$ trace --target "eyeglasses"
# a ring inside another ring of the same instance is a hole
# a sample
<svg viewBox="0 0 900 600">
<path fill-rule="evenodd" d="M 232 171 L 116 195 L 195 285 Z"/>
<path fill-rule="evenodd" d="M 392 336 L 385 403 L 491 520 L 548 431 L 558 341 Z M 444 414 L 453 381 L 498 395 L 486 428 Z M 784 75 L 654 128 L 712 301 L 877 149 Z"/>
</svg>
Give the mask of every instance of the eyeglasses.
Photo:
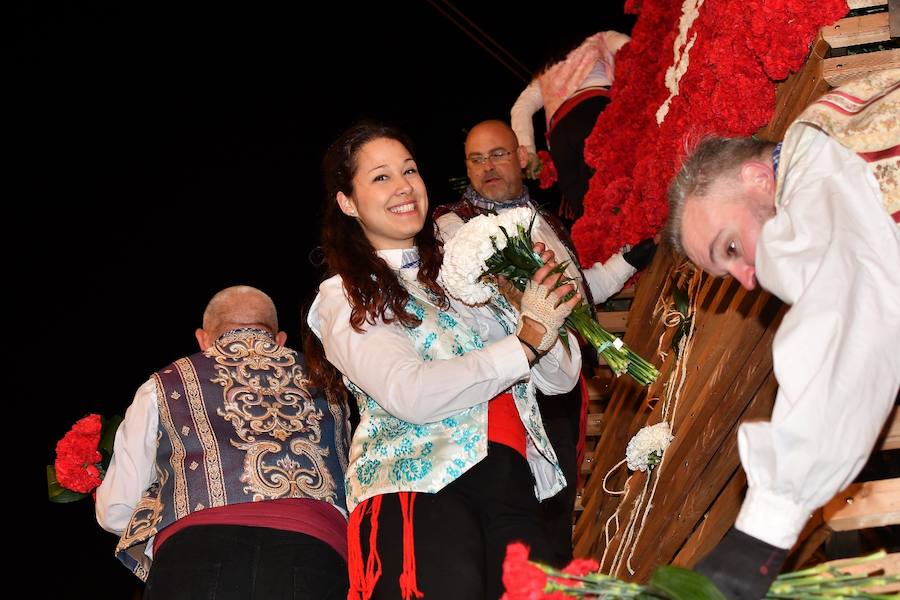
<svg viewBox="0 0 900 600">
<path fill-rule="evenodd" d="M 466 160 L 473 165 L 480 166 L 489 160 L 493 164 L 498 164 L 507 162 L 513 153 L 513 151 L 501 149 L 496 149 L 485 155 L 478 154 L 467 157 Z"/>
</svg>

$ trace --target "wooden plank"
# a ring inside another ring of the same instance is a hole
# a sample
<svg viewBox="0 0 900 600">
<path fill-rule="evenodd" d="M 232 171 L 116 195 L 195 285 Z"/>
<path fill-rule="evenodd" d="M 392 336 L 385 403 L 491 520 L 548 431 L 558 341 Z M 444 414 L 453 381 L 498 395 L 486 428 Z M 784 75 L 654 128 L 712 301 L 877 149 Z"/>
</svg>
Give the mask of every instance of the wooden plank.
<svg viewBox="0 0 900 600">
<path fill-rule="evenodd" d="M 593 464 L 594 454 L 593 452 L 584 452 L 584 459 L 581 466 L 581 473 L 585 475 L 590 474 L 592 465 Z"/>
<path fill-rule="evenodd" d="M 801 70 L 793 74 L 786 80 L 778 85 L 776 92 L 776 107 L 773 115 L 769 123 L 756 134 L 758 138 L 775 142 L 782 140 L 787 128 L 807 106 L 829 90 L 829 86 L 823 75 L 823 59 L 829 48 L 828 44 L 820 35 L 812 45 L 810 55 Z"/>
<path fill-rule="evenodd" d="M 724 534 L 734 523 L 743 500 L 746 487 L 746 475 L 742 469 L 737 469 L 713 505 L 672 561 L 672 565 L 691 568 L 713 548 L 720 541 Z"/>
<path fill-rule="evenodd" d="M 736 450 L 725 455 L 720 452 L 723 439 L 733 428 L 763 380 L 771 373 L 771 353 L 769 345 L 781 304 L 766 294 L 745 292 L 732 279 L 716 280 L 703 275 L 696 293 L 698 312 L 694 346 L 688 366 L 691 374 L 682 393 L 675 423 L 675 439 L 667 452 L 666 462 L 658 473 L 661 478 L 653 499 L 653 509 L 640 536 L 633 564 L 636 570 L 634 579 L 642 580 L 656 564 L 670 561 L 737 467 L 738 461 Z M 614 386 L 604 435 L 592 466 L 594 473 L 585 490 L 585 510 L 576 529 L 576 555 L 600 557 L 605 549 L 604 524 L 617 507 L 622 506 L 620 521 L 626 521 L 647 476 L 635 473 L 630 484 L 631 492 L 623 498 L 605 495 L 600 485 L 603 474 L 624 455 L 624 448 L 631 435 L 642 426 L 660 421 L 661 402 L 648 412 L 649 401 L 632 409 L 633 419 L 627 426 L 614 420 L 619 400 L 630 401 L 627 397 L 619 398 L 618 381 Z M 621 489 L 626 476 L 622 467 L 610 480 L 609 487 Z M 632 324 L 627 334 L 659 341 L 657 336 L 648 336 L 642 327 Z M 723 474 L 707 478 L 704 469 L 718 457 L 722 461 L 716 471 Z M 666 530 L 675 532 L 665 542 L 667 557 L 659 554 L 659 543 Z M 690 500 L 697 488 L 705 485 L 704 502 Z M 625 524 L 609 543 L 618 549 Z M 606 437 L 617 434 L 618 443 L 610 445 Z M 736 331 L 734 336 L 722 336 L 721 331 Z M 642 299 L 639 287 L 636 302 Z M 625 436 L 618 435 L 621 429 L 627 432 Z M 768 393 L 774 396 L 774 385 Z M 659 391 L 651 388 L 651 396 Z M 668 360 L 661 370 L 665 373 Z M 671 518 L 680 513 L 683 518 Z"/>
<path fill-rule="evenodd" d="M 596 531 L 602 529 L 603 522 L 608 516 L 608 507 L 617 505 L 619 499 L 611 498 L 602 491 L 602 477 L 612 465 L 620 460 L 619 454 L 632 433 L 644 422 L 649 411 L 647 407 L 647 390 L 630 382 L 629 378 L 618 378 L 611 391 L 609 405 L 605 412 L 605 431 L 598 443 L 596 453 L 598 458 L 592 468 L 599 473 L 586 481 L 583 498 L 584 512 L 576 523 L 575 534 L 576 556 L 588 556 L 594 553 L 599 542 Z M 632 349 L 658 364 L 655 354 L 656 341 L 665 326 L 657 319 L 652 319 L 653 310 L 662 291 L 671 278 L 674 258 L 670 247 L 664 243 L 657 252 L 651 264 L 642 274 L 637 286 L 631 310 L 633 323 L 638 325 L 627 332 L 624 339 Z M 624 472 L 618 472 L 608 480 L 610 486 L 620 485 L 624 480 Z"/>
<path fill-rule="evenodd" d="M 880 450 L 892 450 L 900 448 L 900 407 L 895 406 L 891 415 L 888 419 L 882 434 L 884 436 L 881 442 Z"/>
<path fill-rule="evenodd" d="M 900 524 L 900 477 L 851 485 L 845 490 L 837 495 L 823 507 L 823 517 L 827 525 L 834 531 L 843 531 Z"/>
<path fill-rule="evenodd" d="M 669 458 L 677 468 L 669 471 L 659 485 L 666 485 L 665 491 L 658 488 L 653 500 L 654 510 L 668 516 L 664 519 L 657 519 L 658 527 L 646 526 L 635 553 L 642 555 L 642 565 L 635 568 L 635 577 L 642 581 L 648 579 L 656 565 L 670 563 L 695 530 L 696 525 L 718 500 L 740 466 L 737 444 L 737 429 L 741 421 L 767 418 L 771 413 L 777 388 L 774 374 L 770 369 L 763 381 L 759 382 L 751 367 L 735 378 L 721 400 L 713 397 L 701 406 L 695 406 L 696 420 L 687 432 L 683 424 L 679 434 L 684 438 L 694 437 L 693 441 L 685 439 Z M 737 517 L 742 497 L 742 479 L 732 484 L 741 488 L 732 490 L 717 513 L 715 519 L 708 522 L 704 534 L 707 539 L 698 540 L 702 548 L 711 548 L 725 533 Z M 771 338 L 776 327 L 772 327 L 746 362 L 771 368 Z"/>
<path fill-rule="evenodd" d="M 808 566 L 819 547 L 829 539 L 833 532 L 824 522 L 821 508 L 818 508 L 813 514 L 799 535 L 797 541 L 791 550 L 782 569 L 783 572 L 795 571 Z"/>
<path fill-rule="evenodd" d="M 603 422 L 603 413 L 590 413 L 587 415 L 586 432 L 586 436 L 597 436 L 601 435 Z"/>
<path fill-rule="evenodd" d="M 900 37 L 900 0 L 890 0 L 889 5 L 889 24 L 890 34 L 892 38 Z"/>
<path fill-rule="evenodd" d="M 611 371 L 607 368 L 597 369 L 594 376 L 585 379 L 588 392 L 589 401 L 595 401 L 609 396 L 611 389 L 611 385 L 615 378 Z"/>
<path fill-rule="evenodd" d="M 623 289 L 611 297 L 610 296 L 610 300 L 629 299 L 633 299 L 635 292 L 635 287 L 636 286 L 632 285 Z"/>
<path fill-rule="evenodd" d="M 869 72 L 895 68 L 900 67 L 900 48 L 839 57 L 828 58 L 823 61 L 823 77 L 831 87 L 836 87 L 854 78 Z"/>
<path fill-rule="evenodd" d="M 848 7 L 850 10 L 854 10 L 862 8 L 868 8 L 876 6 L 883 6 L 888 4 L 888 0 L 847 0 Z"/>
<path fill-rule="evenodd" d="M 845 18 L 838 21 L 831 26 L 822 28 L 822 36 L 831 48 L 840 48 L 886 41 L 891 37 L 888 12 L 879 12 L 877 13 Z"/>
<path fill-rule="evenodd" d="M 597 321 L 603 328 L 612 333 L 621 333 L 627 330 L 629 311 L 615 311 L 611 312 L 599 311 L 597 314 Z"/>
<path fill-rule="evenodd" d="M 842 572 L 855 575 L 871 574 L 882 570 L 886 574 L 896 574 L 900 573 L 900 553 L 891 553 L 881 559 L 857 565 L 849 566 L 842 566 L 848 559 L 840 559 L 827 562 L 826 564 Z M 900 582 L 895 582 L 891 584 L 883 586 L 876 586 L 864 588 L 864 591 L 871 594 L 886 594 L 892 592 L 900 592 Z"/>
</svg>

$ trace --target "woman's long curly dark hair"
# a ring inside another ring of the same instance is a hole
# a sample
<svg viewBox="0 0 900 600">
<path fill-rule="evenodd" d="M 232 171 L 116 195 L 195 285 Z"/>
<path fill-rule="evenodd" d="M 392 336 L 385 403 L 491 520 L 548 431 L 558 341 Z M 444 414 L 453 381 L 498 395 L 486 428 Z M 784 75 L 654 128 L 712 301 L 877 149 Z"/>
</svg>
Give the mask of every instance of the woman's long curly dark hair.
<svg viewBox="0 0 900 600">
<path fill-rule="evenodd" d="M 366 121 L 354 125 L 342 133 L 327 150 L 323 160 L 323 170 L 326 196 L 321 231 L 321 246 L 328 272 L 327 276 L 340 275 L 351 306 L 350 325 L 360 332 L 364 323 L 374 324 L 379 320 L 388 323 L 396 321 L 411 327 L 419 324 L 419 320 L 405 310 L 409 295 L 391 268 L 376 253 L 356 219 L 343 213 L 338 206 L 337 193 L 353 196 L 353 180 L 358 167 L 358 155 L 363 145 L 378 139 L 391 139 L 400 143 L 414 156 L 412 142 L 406 134 L 398 129 L 378 123 Z M 435 294 L 442 304 L 447 304 L 446 294 L 436 280 L 442 263 L 442 246 L 435 236 L 434 225 L 430 214 L 426 214 L 426 219 L 422 229 L 415 237 L 421 263 L 416 277 L 422 286 Z M 327 361 L 320 340 L 313 334 L 305 336 L 304 348 L 308 366 L 314 379 L 334 398 L 344 397 L 346 392 L 339 372 Z"/>
</svg>

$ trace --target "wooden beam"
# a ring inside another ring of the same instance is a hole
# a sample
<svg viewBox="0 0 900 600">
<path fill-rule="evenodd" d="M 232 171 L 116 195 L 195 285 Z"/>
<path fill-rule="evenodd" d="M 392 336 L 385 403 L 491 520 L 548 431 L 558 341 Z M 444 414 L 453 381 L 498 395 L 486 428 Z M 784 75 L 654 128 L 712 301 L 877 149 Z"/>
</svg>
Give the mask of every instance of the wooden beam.
<svg viewBox="0 0 900 600">
<path fill-rule="evenodd" d="M 900 573 L 900 553 L 891 553 L 881 559 L 857 565 L 849 566 L 842 566 L 842 563 L 846 563 L 848 559 L 841 559 L 830 561 L 825 563 L 841 572 L 854 575 L 859 575 L 870 574 L 878 571 L 882 571 L 886 574 L 896 574 Z M 889 585 L 863 588 L 863 591 L 872 594 L 887 594 L 891 592 L 900 592 L 900 582 L 895 582 Z"/>
<path fill-rule="evenodd" d="M 609 298 L 610 300 L 629 299 L 633 299 L 635 292 L 635 286 L 633 285 L 623 289 L 619 292 Z"/>
<path fill-rule="evenodd" d="M 889 22 L 890 36 L 893 38 L 900 37 L 900 0 L 890 0 L 889 5 Z"/>
<path fill-rule="evenodd" d="M 868 8 L 870 7 L 887 5 L 889 0 L 847 0 L 848 8 L 852 10 L 863 8 Z"/>
<path fill-rule="evenodd" d="M 883 431 L 883 438 L 880 447 L 881 450 L 889 450 L 900 449 L 900 407 L 895 406 L 891 415 L 888 419 Z"/>
<path fill-rule="evenodd" d="M 846 48 L 850 46 L 859 46 L 863 44 L 872 44 L 876 42 L 885 42 L 891 38 L 890 20 L 887 12 L 881 12 L 868 15 L 862 15 L 858 17 L 847 17 L 830 26 L 822 28 L 822 36 L 831 48 Z"/>
<path fill-rule="evenodd" d="M 608 396 L 610 392 L 610 387 L 615 378 L 610 369 L 606 368 L 597 369 L 594 376 L 585 379 L 588 392 L 589 401 L 595 401 Z"/>
<path fill-rule="evenodd" d="M 855 77 L 874 71 L 896 68 L 900 67 L 900 48 L 839 57 L 828 58 L 823 61 L 823 76 L 829 85 L 836 87 Z"/>
<path fill-rule="evenodd" d="M 691 568 L 713 548 L 734 523 L 743 500 L 746 487 L 746 475 L 742 469 L 738 469 L 729 481 L 709 511 L 702 519 L 697 527 L 676 555 L 672 563 L 673 565 Z"/>
<path fill-rule="evenodd" d="M 603 420 L 603 413 L 590 413 L 587 415 L 586 432 L 586 436 L 601 436 Z"/>
<path fill-rule="evenodd" d="M 625 332 L 627 328 L 629 311 L 621 311 L 607 312 L 601 311 L 597 313 L 597 321 L 603 328 L 612 333 L 620 333 Z"/>
<path fill-rule="evenodd" d="M 826 524 L 834 531 L 843 531 L 900 524 L 900 477 L 854 484 L 838 494 L 823 508 L 823 517 Z"/>
</svg>

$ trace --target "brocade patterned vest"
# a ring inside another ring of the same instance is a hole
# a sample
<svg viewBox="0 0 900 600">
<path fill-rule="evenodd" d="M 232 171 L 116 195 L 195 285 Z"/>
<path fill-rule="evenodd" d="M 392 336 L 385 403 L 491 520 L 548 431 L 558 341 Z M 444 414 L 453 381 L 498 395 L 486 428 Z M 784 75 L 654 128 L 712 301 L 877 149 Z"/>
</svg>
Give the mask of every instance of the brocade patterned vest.
<svg viewBox="0 0 900 600">
<path fill-rule="evenodd" d="M 264 330 L 250 328 L 227 331 L 209 350 L 183 358 L 154 374 L 159 415 L 156 464 L 157 480 L 140 500 L 116 548 L 118 558 L 142 579 L 146 579 L 150 564 L 144 552 L 147 541 L 168 525 L 196 511 L 240 503 L 289 498 L 305 498 L 323 501 L 345 510 L 343 482 L 347 464 L 349 428 L 346 405 L 327 401 L 306 377 L 303 358 L 294 351 L 276 344 L 272 336 Z"/>
<path fill-rule="evenodd" d="M 779 169 L 777 188 L 780 192 L 785 175 L 789 169 L 792 156 L 801 154 L 809 137 L 810 127 L 823 131 L 842 145 L 858 154 L 867 164 L 882 191 L 885 210 L 900 227 L 900 68 L 870 73 L 831 91 L 805 109 L 788 130 L 781 152 L 782 165 Z"/>
<path fill-rule="evenodd" d="M 396 418 L 345 377 L 345 383 L 359 405 L 360 421 L 350 449 L 350 465 L 346 474 L 347 505 L 351 513 L 357 504 L 372 496 L 401 491 L 434 493 L 442 489 L 487 456 L 487 402 L 468 408 L 440 421 L 418 425 Z M 450 359 L 485 346 L 480 336 L 450 311 L 441 309 L 413 281 L 403 280 L 411 294 L 405 310 L 422 320 L 419 326 L 404 328 L 419 355 L 426 361 Z M 530 380 L 513 385 L 511 389 L 519 415 L 527 432 L 526 451 L 527 459 L 536 483 L 535 494 L 541 500 L 556 494 L 565 486 L 565 480 L 542 423 L 535 397 L 534 385 Z M 514 310 L 502 296 L 497 294 L 486 306 L 508 333 L 514 330 L 517 317 Z"/>
</svg>

